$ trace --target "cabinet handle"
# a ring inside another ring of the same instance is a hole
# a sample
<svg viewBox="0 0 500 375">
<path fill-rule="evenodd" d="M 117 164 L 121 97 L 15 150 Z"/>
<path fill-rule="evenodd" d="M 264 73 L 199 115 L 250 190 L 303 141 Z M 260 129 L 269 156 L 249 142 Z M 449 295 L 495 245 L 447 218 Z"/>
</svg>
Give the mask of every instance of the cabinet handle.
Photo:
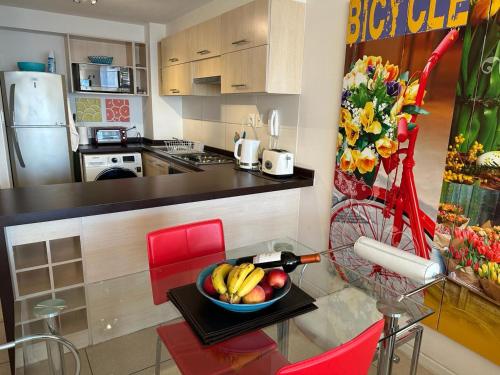
<svg viewBox="0 0 500 375">
<path fill-rule="evenodd" d="M 205 49 L 206 50 L 203 50 L 197 51 L 197 54 L 204 55 L 210 53 L 210 51 Z"/>
<path fill-rule="evenodd" d="M 172 62 L 176 62 L 180 60 L 177 58 L 170 58 L 169 61 Z"/>
<path fill-rule="evenodd" d="M 232 84 L 231 87 L 236 88 L 245 87 L 248 85 L 241 83 L 239 84 Z"/>
<path fill-rule="evenodd" d="M 173 93 L 178 93 L 181 92 L 177 89 L 171 89 L 169 90 Z"/>
<path fill-rule="evenodd" d="M 248 43 L 250 42 L 246 39 L 240 39 L 242 40 L 238 40 L 231 43 L 234 45 L 238 45 Z"/>
</svg>

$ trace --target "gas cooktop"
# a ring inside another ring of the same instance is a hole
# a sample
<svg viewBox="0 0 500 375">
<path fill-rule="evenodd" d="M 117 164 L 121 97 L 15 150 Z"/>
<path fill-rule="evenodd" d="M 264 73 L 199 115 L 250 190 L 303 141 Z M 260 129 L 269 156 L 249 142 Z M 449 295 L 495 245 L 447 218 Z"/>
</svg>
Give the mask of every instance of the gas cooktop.
<svg viewBox="0 0 500 375">
<path fill-rule="evenodd" d="M 200 153 L 178 154 L 174 154 L 168 155 L 172 158 L 194 165 L 200 165 L 223 164 L 227 164 L 235 162 L 232 158 L 218 154 L 209 152 L 202 152 Z"/>
</svg>

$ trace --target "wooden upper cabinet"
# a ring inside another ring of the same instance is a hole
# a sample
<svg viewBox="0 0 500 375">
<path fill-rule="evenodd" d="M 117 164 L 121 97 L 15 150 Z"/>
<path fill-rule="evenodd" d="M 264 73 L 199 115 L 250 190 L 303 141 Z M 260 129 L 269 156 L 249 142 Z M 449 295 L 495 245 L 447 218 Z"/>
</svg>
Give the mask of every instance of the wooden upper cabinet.
<svg viewBox="0 0 500 375">
<path fill-rule="evenodd" d="M 269 4 L 270 0 L 256 0 L 223 14 L 221 18 L 222 53 L 227 53 L 258 46 L 268 44 L 269 20 Z"/>
<path fill-rule="evenodd" d="M 182 31 L 166 38 L 161 41 L 161 45 L 162 67 L 170 66 L 184 63 L 189 61 L 188 31 Z"/>
<path fill-rule="evenodd" d="M 192 84 L 191 63 L 186 63 L 184 64 L 179 64 L 163 68 L 162 69 L 162 94 L 165 95 L 174 96 L 191 95 L 192 91 Z"/>
<path fill-rule="evenodd" d="M 199 60 L 221 55 L 221 17 L 219 16 L 197 25 L 189 29 L 188 30 L 189 57 L 191 61 Z"/>
<path fill-rule="evenodd" d="M 267 55 L 268 45 L 256 47 L 222 55 L 222 59 L 221 92 L 225 94 L 236 93 L 266 92 L 266 77 Z"/>
</svg>

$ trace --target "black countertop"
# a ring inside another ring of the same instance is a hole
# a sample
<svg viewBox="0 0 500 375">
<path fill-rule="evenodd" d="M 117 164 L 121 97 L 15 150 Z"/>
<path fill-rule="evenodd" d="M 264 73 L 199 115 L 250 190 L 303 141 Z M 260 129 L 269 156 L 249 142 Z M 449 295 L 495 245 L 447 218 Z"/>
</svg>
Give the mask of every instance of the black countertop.
<svg viewBox="0 0 500 375">
<path fill-rule="evenodd" d="M 170 175 L 79 183 L 72 183 L 0 190 L 0 227 L 46 221 L 103 214 L 222 198 L 313 186 L 314 171 L 297 168 L 295 177 L 283 179 L 270 178 L 254 173 L 238 170 L 231 164 L 222 165 L 203 167 L 203 171 Z M 145 149 L 155 152 L 149 145 L 131 144 L 127 146 L 84 146 L 78 151 L 94 153 L 139 152 Z"/>
</svg>

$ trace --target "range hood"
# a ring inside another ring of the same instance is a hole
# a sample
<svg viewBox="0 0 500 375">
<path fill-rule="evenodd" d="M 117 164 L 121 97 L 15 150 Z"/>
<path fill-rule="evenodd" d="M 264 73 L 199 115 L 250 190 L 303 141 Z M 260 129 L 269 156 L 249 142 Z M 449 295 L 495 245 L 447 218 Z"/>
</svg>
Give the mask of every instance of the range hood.
<svg viewBox="0 0 500 375">
<path fill-rule="evenodd" d="M 211 76 L 201 77 L 197 77 L 193 79 L 193 83 L 198 84 L 207 84 L 220 85 L 221 83 L 221 77 L 220 75 L 218 76 Z"/>
</svg>

